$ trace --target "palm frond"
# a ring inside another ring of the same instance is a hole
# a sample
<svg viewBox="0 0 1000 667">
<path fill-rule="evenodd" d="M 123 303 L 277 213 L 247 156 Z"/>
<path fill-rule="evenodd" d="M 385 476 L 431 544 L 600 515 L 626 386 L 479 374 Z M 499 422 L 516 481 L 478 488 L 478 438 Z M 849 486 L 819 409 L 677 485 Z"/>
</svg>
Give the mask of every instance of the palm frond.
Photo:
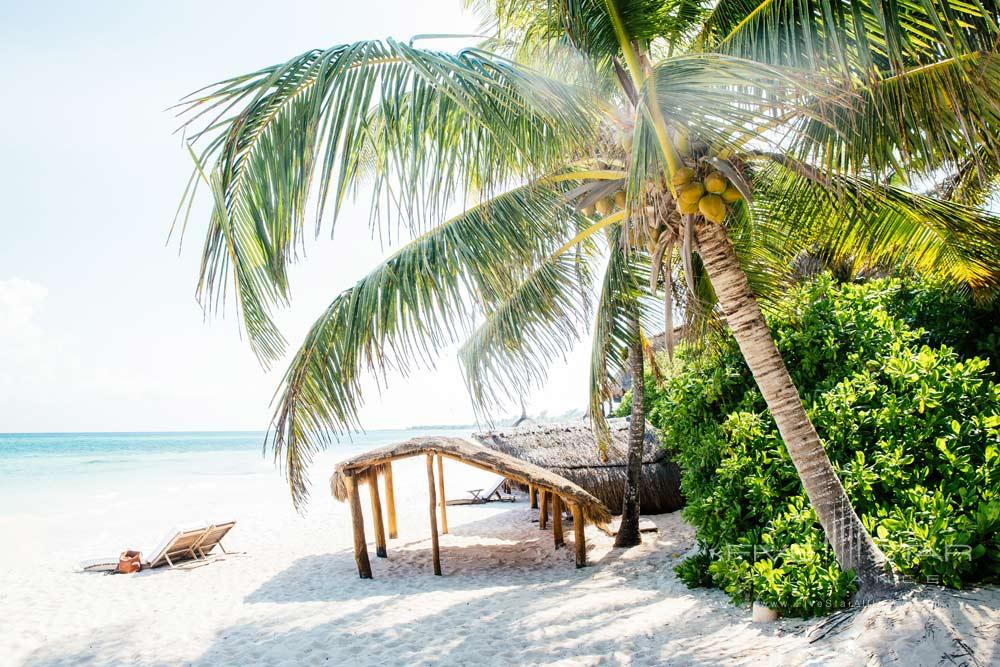
<svg viewBox="0 0 1000 667">
<path fill-rule="evenodd" d="M 577 245 L 575 253 L 562 253 L 549 257 L 528 276 L 507 298 L 488 313 L 485 321 L 462 346 L 459 356 L 474 405 L 479 412 L 486 414 L 491 408 L 501 406 L 504 401 L 522 398 L 545 383 L 549 364 L 555 359 L 565 355 L 580 338 L 587 325 L 585 319 L 592 297 L 592 252 L 585 246 Z"/>
<path fill-rule="evenodd" d="M 814 162 L 842 173 L 860 173 L 866 171 L 879 175 L 895 173 L 905 176 L 930 174 L 936 170 L 958 168 L 971 157 L 979 161 L 978 168 L 1000 161 L 1000 56 L 994 53 L 973 53 L 909 69 L 888 77 L 862 84 L 848 84 L 844 95 L 850 95 L 850 104 L 827 106 L 822 119 L 808 119 L 797 133 L 792 150 L 800 159 Z"/>
<path fill-rule="evenodd" d="M 586 143 L 594 125 L 592 105 L 583 104 L 580 90 L 535 74 L 503 58 L 472 49 L 454 54 L 421 50 L 390 40 L 361 42 L 308 52 L 282 64 L 221 82 L 181 104 L 194 144 L 203 146 L 197 160 L 208 169 L 215 198 L 198 292 L 208 304 L 218 303 L 226 276 L 232 271 L 240 304 L 246 316 L 261 315 L 287 296 L 287 266 L 303 243 L 305 212 L 314 181 L 318 197 L 316 233 L 330 198 L 334 220 L 350 187 L 366 174 L 373 194 L 372 212 L 387 219 L 395 215 L 418 231 L 430 220 L 439 220 L 459 192 L 474 190 L 487 192 L 564 160 L 568 154 Z M 247 333 L 262 359 L 274 359 L 281 351 L 273 336 L 263 336 L 247 320 Z"/>
<path fill-rule="evenodd" d="M 671 57 L 659 62 L 654 69 L 657 102 L 667 123 L 680 131 L 698 138 L 717 150 L 734 144 L 738 147 L 753 140 L 757 145 L 778 147 L 785 143 L 787 133 L 805 117 L 821 125 L 832 111 L 850 103 L 852 98 L 833 80 L 818 74 L 805 73 L 784 67 L 778 67 L 724 55 L 695 53 Z"/>
<path fill-rule="evenodd" d="M 706 19 L 702 30 L 694 41 L 701 50 L 729 54 L 774 65 L 782 65 L 804 69 L 834 71 L 860 79 L 867 79 L 879 73 L 897 73 L 911 67 L 930 64 L 944 57 L 952 57 L 978 50 L 992 50 L 997 33 L 997 5 L 993 2 L 955 2 L 951 0 L 720 0 Z"/>
<path fill-rule="evenodd" d="M 867 178 L 825 174 L 782 156 L 763 156 L 773 163 L 755 172 L 754 220 L 770 219 L 797 233 L 801 249 L 817 243 L 834 260 L 852 258 L 869 263 L 911 268 L 975 287 L 994 285 L 1000 276 L 1000 218 L 982 210 L 912 192 L 900 187 L 885 185 Z"/>
<path fill-rule="evenodd" d="M 535 184 L 511 190 L 453 218 L 406 244 L 352 287 L 338 296 L 313 325 L 284 376 L 268 441 L 276 460 L 283 465 L 295 503 L 302 504 L 308 493 L 304 471 L 315 452 L 349 431 L 359 429 L 358 412 L 362 404 L 361 381 L 366 371 L 382 382 L 393 369 L 406 375 L 412 364 L 431 365 L 442 348 L 468 334 L 475 319 L 498 306 L 574 228 L 571 209 L 565 205 L 562 191 Z"/>
</svg>

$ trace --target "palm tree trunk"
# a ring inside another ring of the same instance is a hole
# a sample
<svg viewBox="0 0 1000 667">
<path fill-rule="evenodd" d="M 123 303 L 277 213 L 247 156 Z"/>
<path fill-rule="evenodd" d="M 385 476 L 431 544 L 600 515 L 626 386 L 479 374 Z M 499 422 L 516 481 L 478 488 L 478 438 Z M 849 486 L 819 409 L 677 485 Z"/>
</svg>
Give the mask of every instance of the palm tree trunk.
<svg viewBox="0 0 1000 667">
<path fill-rule="evenodd" d="M 771 412 L 812 506 L 841 567 L 855 571 L 862 595 L 873 595 L 888 584 L 885 557 L 874 543 L 853 509 L 841 483 L 805 410 L 802 401 L 771 335 L 726 231 L 721 225 L 703 223 L 697 227 L 698 250 L 727 322 Z"/>
<path fill-rule="evenodd" d="M 629 367 L 632 378 L 632 398 L 626 471 L 626 480 L 620 526 L 614 543 L 614 547 L 630 547 L 640 544 L 641 540 L 639 528 L 640 502 L 639 489 L 645 432 L 644 379 L 644 357 L 637 319 L 633 319 L 631 323 L 633 342 L 629 349 Z"/>
</svg>

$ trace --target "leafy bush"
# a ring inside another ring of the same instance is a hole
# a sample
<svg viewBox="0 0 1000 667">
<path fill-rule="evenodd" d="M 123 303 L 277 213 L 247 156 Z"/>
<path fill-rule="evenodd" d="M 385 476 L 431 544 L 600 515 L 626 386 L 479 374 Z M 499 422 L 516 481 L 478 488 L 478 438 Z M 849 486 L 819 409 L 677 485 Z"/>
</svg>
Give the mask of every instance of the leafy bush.
<svg viewBox="0 0 1000 667">
<path fill-rule="evenodd" d="M 987 334 L 977 339 L 976 308 L 966 298 L 929 283 L 882 279 L 862 284 L 838 285 L 826 276 L 793 291 L 768 323 L 851 501 L 881 548 L 901 572 L 917 580 L 957 587 L 963 582 L 1000 580 L 1000 392 L 986 361 L 974 357 L 963 359 L 950 346 L 996 358 L 995 321 L 988 321 Z M 843 605 L 854 590 L 852 574 L 840 571 L 805 496 L 789 456 L 734 340 L 727 335 L 709 353 L 680 353 L 661 387 L 647 381 L 649 417 L 683 470 L 682 488 L 688 500 L 685 515 L 695 526 L 704 551 L 676 568 L 688 585 L 715 584 L 737 601 L 756 599 L 787 614 L 809 616 Z"/>
</svg>

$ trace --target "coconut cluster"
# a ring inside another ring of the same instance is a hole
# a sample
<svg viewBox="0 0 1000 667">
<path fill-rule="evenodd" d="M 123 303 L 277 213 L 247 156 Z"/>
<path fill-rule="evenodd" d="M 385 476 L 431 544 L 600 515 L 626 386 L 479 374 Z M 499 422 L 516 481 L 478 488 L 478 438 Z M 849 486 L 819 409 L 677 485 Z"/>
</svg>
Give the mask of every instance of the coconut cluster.
<svg viewBox="0 0 1000 667">
<path fill-rule="evenodd" d="M 729 205 L 743 198 L 741 192 L 721 173 L 712 169 L 706 165 L 699 171 L 687 166 L 679 168 L 672 176 L 672 182 L 676 190 L 676 202 L 678 211 L 682 214 L 700 214 L 713 223 L 721 223 L 726 217 Z"/>
<path fill-rule="evenodd" d="M 626 197 L 624 190 L 620 190 L 611 196 L 601 198 L 594 203 L 584 207 L 580 210 L 586 217 L 591 217 L 596 213 L 603 217 L 607 216 L 617 209 L 622 211 L 625 207 Z"/>
</svg>

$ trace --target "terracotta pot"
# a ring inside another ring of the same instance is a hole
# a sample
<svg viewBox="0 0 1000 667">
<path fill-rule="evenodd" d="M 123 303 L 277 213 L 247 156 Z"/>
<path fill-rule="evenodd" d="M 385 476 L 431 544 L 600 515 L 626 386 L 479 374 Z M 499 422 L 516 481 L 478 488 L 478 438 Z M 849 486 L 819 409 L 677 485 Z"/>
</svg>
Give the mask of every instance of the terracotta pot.
<svg viewBox="0 0 1000 667">
<path fill-rule="evenodd" d="M 141 553 L 137 551 L 129 550 L 124 552 L 120 555 L 117 567 L 117 572 L 123 574 L 135 573 L 141 569 Z"/>
</svg>

